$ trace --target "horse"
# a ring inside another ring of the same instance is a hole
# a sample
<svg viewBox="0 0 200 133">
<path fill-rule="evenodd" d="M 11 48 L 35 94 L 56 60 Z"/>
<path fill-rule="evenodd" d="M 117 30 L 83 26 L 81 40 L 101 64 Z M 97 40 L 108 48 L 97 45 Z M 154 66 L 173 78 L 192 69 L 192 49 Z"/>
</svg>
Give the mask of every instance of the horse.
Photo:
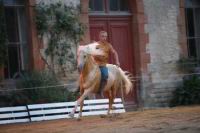
<svg viewBox="0 0 200 133">
<path fill-rule="evenodd" d="M 77 51 L 77 57 L 78 63 L 77 61 L 78 67 L 77 65 L 80 74 L 79 78 L 80 94 L 80 98 L 74 103 L 76 103 L 73 109 L 69 115 L 69 116 L 73 118 L 78 106 L 80 105 L 80 111 L 78 116 L 79 120 L 82 116 L 82 111 L 84 99 L 90 94 L 95 93 L 97 93 L 100 85 L 101 75 L 99 67 L 96 63 L 93 57 L 93 56 L 98 55 L 103 55 L 103 52 L 99 49 L 95 47 L 99 44 L 95 43 L 94 43 L 87 45 L 83 46 L 79 46 L 78 50 Z M 112 105 L 116 96 L 117 90 L 121 89 L 119 88 L 124 88 L 127 94 L 132 90 L 133 86 L 130 74 L 124 71 L 119 67 L 115 65 L 111 64 L 107 64 L 106 66 L 108 69 L 108 81 L 103 91 L 106 96 L 108 97 L 109 101 L 109 106 L 108 110 L 107 115 L 109 115 L 112 108 Z"/>
</svg>

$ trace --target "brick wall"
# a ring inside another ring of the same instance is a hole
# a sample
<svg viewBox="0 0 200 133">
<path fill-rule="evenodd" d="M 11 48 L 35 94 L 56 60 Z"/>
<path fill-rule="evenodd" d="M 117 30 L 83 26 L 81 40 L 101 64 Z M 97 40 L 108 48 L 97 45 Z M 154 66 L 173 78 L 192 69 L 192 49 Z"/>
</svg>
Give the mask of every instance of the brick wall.
<svg viewBox="0 0 200 133">
<path fill-rule="evenodd" d="M 179 0 L 179 7 L 180 5 L 179 11 L 179 15 L 177 20 L 179 33 L 179 42 L 181 50 L 181 55 L 182 57 L 186 57 L 188 56 L 187 45 L 186 32 L 186 28 L 185 13 L 185 3 L 184 1 L 186 0 Z"/>
<path fill-rule="evenodd" d="M 85 32 L 85 34 L 82 39 L 80 43 L 82 45 L 84 45 L 90 43 L 90 38 L 89 23 L 88 8 L 89 4 L 89 0 L 80 0 L 81 9 L 81 13 L 80 18 L 81 21 L 87 28 Z"/>
<path fill-rule="evenodd" d="M 133 45 L 134 49 L 133 54 L 134 52 L 134 57 L 135 75 L 133 76 L 140 77 L 144 74 L 147 74 L 147 67 L 150 62 L 150 56 L 148 52 L 149 51 L 146 51 L 147 44 L 149 43 L 149 38 L 148 34 L 145 30 L 145 28 L 144 28 L 148 21 L 147 22 L 147 17 L 144 10 L 144 5 L 143 0 L 130 0 L 131 10 L 132 14 L 132 23 L 133 31 L 132 29 L 133 37 Z M 134 83 L 136 87 L 135 89 L 136 89 L 137 102 L 139 106 L 143 106 L 143 101 L 144 99 L 142 95 L 144 94 L 142 87 L 142 82 L 140 82 L 140 79 L 135 82 Z"/>
<path fill-rule="evenodd" d="M 35 0 L 28 0 L 27 3 L 26 7 L 27 11 L 28 21 L 27 19 L 28 27 L 29 27 L 28 30 L 28 42 L 30 51 L 29 55 L 30 53 L 30 64 L 29 68 L 32 70 L 43 70 L 44 68 L 44 63 L 41 57 L 40 50 L 41 48 L 42 50 L 43 45 L 39 39 L 37 35 L 36 25 L 35 24 L 34 19 L 35 11 L 34 13 L 34 9 L 36 2 L 35 4 Z"/>
</svg>

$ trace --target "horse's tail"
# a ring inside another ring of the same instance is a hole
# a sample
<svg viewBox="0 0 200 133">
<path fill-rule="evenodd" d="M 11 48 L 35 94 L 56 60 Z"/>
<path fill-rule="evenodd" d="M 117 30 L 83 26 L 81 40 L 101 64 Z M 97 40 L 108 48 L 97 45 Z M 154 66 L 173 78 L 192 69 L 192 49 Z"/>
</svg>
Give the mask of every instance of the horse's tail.
<svg viewBox="0 0 200 133">
<path fill-rule="evenodd" d="M 118 69 L 122 79 L 122 81 L 124 84 L 125 90 L 127 95 L 133 88 L 132 77 L 133 76 L 129 73 L 124 71 L 120 68 L 118 66 Z"/>
</svg>

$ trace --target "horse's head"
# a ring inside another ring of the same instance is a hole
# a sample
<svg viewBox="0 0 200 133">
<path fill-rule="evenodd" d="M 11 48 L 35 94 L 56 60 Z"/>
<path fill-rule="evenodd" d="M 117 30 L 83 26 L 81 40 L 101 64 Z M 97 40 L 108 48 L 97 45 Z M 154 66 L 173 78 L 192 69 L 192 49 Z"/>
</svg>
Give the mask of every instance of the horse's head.
<svg viewBox="0 0 200 133">
<path fill-rule="evenodd" d="M 82 46 L 79 46 L 77 55 L 78 66 L 77 66 L 80 73 L 84 67 L 84 66 L 89 59 L 92 59 L 92 56 L 101 55 L 105 54 L 103 53 L 104 52 L 99 49 L 95 47 L 99 44 L 97 43 L 93 43 L 91 44 L 86 45 Z"/>
<path fill-rule="evenodd" d="M 81 72 L 84 66 L 88 59 L 89 55 L 89 54 L 84 51 L 85 50 L 79 49 L 77 55 L 77 66 L 78 64 L 77 68 L 78 66 L 78 71 Z M 81 45 L 81 47 L 82 47 L 82 46 Z M 79 46 L 79 48 L 80 48 L 80 47 Z"/>
</svg>

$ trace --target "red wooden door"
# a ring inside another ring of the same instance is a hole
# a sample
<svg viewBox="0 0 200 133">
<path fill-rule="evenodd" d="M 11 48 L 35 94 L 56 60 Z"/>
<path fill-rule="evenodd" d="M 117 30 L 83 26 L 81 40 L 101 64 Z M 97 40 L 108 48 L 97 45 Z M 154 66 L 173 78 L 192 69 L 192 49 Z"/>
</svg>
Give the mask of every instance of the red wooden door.
<svg viewBox="0 0 200 133">
<path fill-rule="evenodd" d="M 128 17 L 120 17 L 122 18 L 114 17 L 90 17 L 90 34 L 91 40 L 98 41 L 98 37 L 99 31 L 104 30 L 108 32 L 108 41 L 112 44 L 114 48 L 117 52 L 119 57 L 119 60 L 121 65 L 120 67 L 124 70 L 128 71 L 134 75 L 133 52 L 132 42 L 131 35 L 132 37 L 131 30 L 131 19 Z M 129 94 L 130 95 L 125 96 L 125 100 L 126 104 L 131 104 L 135 105 L 136 103 L 136 92 L 134 89 L 134 91 Z M 111 57 L 110 62 L 114 64 L 114 60 L 112 54 Z M 118 96 L 121 96 L 120 92 L 119 94 L 118 92 Z"/>
</svg>

